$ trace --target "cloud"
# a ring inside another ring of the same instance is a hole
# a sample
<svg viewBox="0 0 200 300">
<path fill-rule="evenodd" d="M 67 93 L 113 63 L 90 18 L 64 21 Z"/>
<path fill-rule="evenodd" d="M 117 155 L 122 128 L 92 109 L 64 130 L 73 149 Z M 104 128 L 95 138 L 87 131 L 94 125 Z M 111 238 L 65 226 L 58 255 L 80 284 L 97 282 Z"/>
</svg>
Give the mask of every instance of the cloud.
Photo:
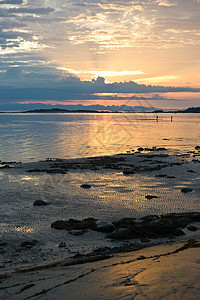
<svg viewBox="0 0 200 300">
<path fill-rule="evenodd" d="M 5 85 L 0 89 L 0 102 L 13 102 L 36 100 L 44 101 L 50 100 L 65 101 L 69 100 L 73 101 L 94 100 L 137 100 L 139 99 L 143 100 L 147 98 L 157 100 L 166 99 L 168 98 L 159 95 L 164 93 L 193 92 L 200 92 L 200 89 L 196 89 L 188 87 L 179 87 L 167 86 L 167 87 L 156 85 L 158 86 L 139 84 L 133 81 L 125 82 L 105 83 L 105 79 L 103 77 L 99 77 L 90 81 L 82 81 L 77 77 L 70 76 L 65 78 L 62 78 L 59 73 L 54 75 L 41 73 L 39 79 L 35 73 L 28 74 L 23 72 L 20 68 L 13 68 L 6 72 L 0 74 L 1 83 L 7 82 L 10 86 L 6 88 Z M 19 81 L 26 82 L 25 87 L 11 87 L 11 82 L 15 82 L 17 86 Z M 42 84 L 38 84 L 40 80 Z M 35 81 L 35 85 L 31 84 Z M 10 77 L 10 82 L 8 80 Z"/>
<path fill-rule="evenodd" d="M 16 5 L 19 4 L 23 4 L 24 1 L 22 0 L 2 0 L 4 1 L 0 1 L 0 5 L 3 4 L 12 4 Z"/>
</svg>

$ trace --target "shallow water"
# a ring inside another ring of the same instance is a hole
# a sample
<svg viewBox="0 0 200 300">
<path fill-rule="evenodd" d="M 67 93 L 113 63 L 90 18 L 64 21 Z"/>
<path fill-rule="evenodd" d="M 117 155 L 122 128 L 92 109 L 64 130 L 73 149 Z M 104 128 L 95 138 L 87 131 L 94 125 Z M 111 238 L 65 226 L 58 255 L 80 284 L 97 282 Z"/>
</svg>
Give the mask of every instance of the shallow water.
<svg viewBox="0 0 200 300">
<path fill-rule="evenodd" d="M 49 157 L 70 158 L 116 154 L 131 149 L 135 149 L 140 146 L 146 147 L 159 146 L 163 146 L 177 151 L 188 149 L 197 145 L 200 140 L 200 114 L 173 114 L 173 123 L 170 120 L 172 114 L 159 114 L 158 122 L 156 122 L 156 114 L 152 113 L 103 113 L 99 114 L 87 113 L 73 113 L 69 114 L 0 114 L 0 159 L 6 161 L 14 160 L 23 162 L 33 160 L 35 161 Z"/>
<path fill-rule="evenodd" d="M 163 214 L 173 212 L 200 211 L 200 189 L 199 184 L 200 174 L 199 163 L 191 162 L 193 153 L 191 155 L 190 162 L 171 169 L 165 168 L 162 173 L 175 176 L 175 179 L 155 177 L 156 172 L 125 176 L 119 171 L 75 171 L 63 174 L 24 173 L 17 169 L 0 170 L 0 177 L 1 190 L 0 199 L 1 208 L 0 215 L 0 238 L 9 242 L 1 262 L 4 266 L 30 263 L 34 260 L 36 262 L 49 261 L 74 255 L 77 251 L 85 253 L 103 245 L 112 247 L 117 244 L 105 238 L 104 234 L 89 232 L 80 237 L 74 237 L 67 232 L 51 229 L 51 223 L 56 220 L 74 218 L 79 219 L 90 217 L 106 220 L 110 222 L 125 217 L 134 217 L 138 218 L 150 214 Z M 1 142 L 0 159 L 7 161 L 19 160 L 24 161 L 38 160 L 48 157 L 70 158 L 114 154 L 141 147 L 163 146 L 170 149 L 169 153 L 184 153 L 190 150 L 195 150 L 195 146 L 200 144 L 200 120 L 198 114 L 175 114 L 171 123 L 169 114 L 159 114 L 159 122 L 155 120 L 155 114 L 67 114 L 52 115 L 48 114 L 40 115 L 9 114 L 0 116 L 0 136 Z M 38 239 L 41 243 L 32 251 L 22 250 L 20 246 L 21 242 L 28 239 Z M 39 199 L 47 201 L 51 204 L 44 207 L 34 207 L 33 202 Z M 82 183 L 88 183 L 92 185 L 92 189 L 86 190 L 79 188 Z M 181 193 L 181 187 L 190 187 L 193 191 L 186 194 Z M 149 194 L 159 197 L 149 200 L 144 197 Z M 58 248 L 59 242 L 66 242 L 66 248 Z M 190 168 L 197 173 L 187 172 Z"/>
</svg>

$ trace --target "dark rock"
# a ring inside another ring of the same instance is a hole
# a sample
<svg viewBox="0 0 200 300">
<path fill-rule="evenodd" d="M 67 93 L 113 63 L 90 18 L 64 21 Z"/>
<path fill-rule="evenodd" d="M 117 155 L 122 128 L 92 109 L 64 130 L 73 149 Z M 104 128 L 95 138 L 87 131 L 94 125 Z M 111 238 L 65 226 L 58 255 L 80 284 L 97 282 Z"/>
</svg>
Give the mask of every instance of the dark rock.
<svg viewBox="0 0 200 300">
<path fill-rule="evenodd" d="M 140 219 L 146 222 L 150 222 L 160 219 L 159 216 L 155 215 L 150 215 L 143 217 Z"/>
<path fill-rule="evenodd" d="M 87 184 L 83 184 L 79 187 L 86 189 L 92 188 L 91 187 L 91 185 Z"/>
<path fill-rule="evenodd" d="M 200 146 L 196 146 L 195 148 L 196 150 L 200 150 Z"/>
<path fill-rule="evenodd" d="M 9 243 L 5 242 L 0 241 L 0 247 L 4 247 L 8 245 L 8 244 Z"/>
<path fill-rule="evenodd" d="M 130 175 L 135 173 L 135 171 L 133 170 L 124 170 L 123 173 L 125 175 Z"/>
<path fill-rule="evenodd" d="M 66 243 L 65 242 L 61 242 L 58 246 L 59 248 L 63 248 L 66 247 Z"/>
<path fill-rule="evenodd" d="M 155 198 L 159 198 L 156 196 L 152 195 L 148 195 L 144 197 L 149 200 Z"/>
<path fill-rule="evenodd" d="M 32 204 L 35 206 L 45 206 L 50 204 L 42 200 L 37 200 Z"/>
<path fill-rule="evenodd" d="M 196 172 L 190 169 L 188 170 L 186 171 L 188 172 L 193 173 L 197 173 Z"/>
<path fill-rule="evenodd" d="M 135 220 L 137 219 L 133 218 L 124 218 L 118 221 L 113 222 L 113 225 L 118 228 L 127 228 L 133 225 L 135 225 Z"/>
<path fill-rule="evenodd" d="M 106 232 L 113 232 L 116 228 L 113 224 L 103 221 L 99 220 L 96 222 L 96 227 L 97 231 Z"/>
<path fill-rule="evenodd" d="M 178 237 L 186 234 L 183 232 L 184 231 L 179 228 L 178 228 L 174 230 L 173 230 L 171 234 L 174 236 Z"/>
<path fill-rule="evenodd" d="M 141 255 L 136 259 L 138 260 L 142 260 L 147 259 L 145 256 Z"/>
<path fill-rule="evenodd" d="M 25 241 L 21 243 L 21 247 L 30 248 L 31 248 L 36 245 L 39 241 L 37 240 L 33 240 L 31 241 Z"/>
<path fill-rule="evenodd" d="M 60 230 L 65 229 L 65 227 L 66 221 L 60 220 L 58 220 L 56 221 L 51 224 L 51 228 L 54 228 Z"/>
<path fill-rule="evenodd" d="M 186 228 L 190 231 L 194 231 L 193 232 L 198 230 L 199 229 L 195 226 L 191 225 Z"/>
<path fill-rule="evenodd" d="M 10 166 L 6 164 L 7 165 L 2 166 L 0 169 L 7 169 L 12 168 Z"/>
<path fill-rule="evenodd" d="M 190 188 L 183 188 L 182 187 L 181 192 L 184 193 L 192 192 L 192 189 Z"/>
<path fill-rule="evenodd" d="M 129 239 L 133 237 L 133 235 L 131 231 L 129 229 L 125 228 L 120 228 L 116 230 L 111 233 L 110 232 L 107 236 L 107 238 L 110 238 L 116 240 L 120 240 Z"/>
<path fill-rule="evenodd" d="M 142 152 L 140 151 L 144 151 L 144 148 L 143 147 L 139 147 L 138 149 L 137 147 L 137 151 Z"/>
<path fill-rule="evenodd" d="M 58 220 L 56 221 L 51 224 L 51 227 L 59 230 L 64 229 L 69 231 L 74 230 L 83 230 L 87 229 L 96 230 L 96 222 L 97 220 L 93 218 L 87 218 L 80 221 L 81 220 L 72 219 L 66 220 L 68 221 Z"/>
</svg>

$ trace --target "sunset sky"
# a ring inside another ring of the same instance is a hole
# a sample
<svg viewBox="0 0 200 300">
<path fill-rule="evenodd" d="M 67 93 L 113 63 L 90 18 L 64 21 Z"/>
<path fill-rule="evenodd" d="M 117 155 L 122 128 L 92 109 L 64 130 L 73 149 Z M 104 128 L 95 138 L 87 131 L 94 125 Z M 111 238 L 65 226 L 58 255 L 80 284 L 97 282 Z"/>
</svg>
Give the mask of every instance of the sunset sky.
<svg viewBox="0 0 200 300">
<path fill-rule="evenodd" d="M 0 0 L 0 107 L 15 103 L 44 103 L 79 104 L 88 105 L 92 104 L 117 105 L 124 104 L 133 106 L 142 105 L 149 105 L 160 108 L 184 108 L 194 106 L 200 106 L 200 0 L 119 0 L 103 1 L 89 0 L 85 1 L 77 0 L 70 1 L 54 0 Z"/>
</svg>

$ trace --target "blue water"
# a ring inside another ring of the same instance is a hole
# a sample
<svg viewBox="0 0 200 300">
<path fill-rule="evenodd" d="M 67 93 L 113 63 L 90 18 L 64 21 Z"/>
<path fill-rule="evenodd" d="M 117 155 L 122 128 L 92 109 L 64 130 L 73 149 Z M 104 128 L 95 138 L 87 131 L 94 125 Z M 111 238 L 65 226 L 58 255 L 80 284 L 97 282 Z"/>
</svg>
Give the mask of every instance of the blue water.
<svg viewBox="0 0 200 300">
<path fill-rule="evenodd" d="M 44 159 L 48 157 L 71 158 L 114 154 L 139 147 L 140 146 L 148 147 L 155 146 L 163 146 L 177 150 L 190 149 L 200 143 L 200 114 L 160 114 L 157 122 L 155 113 L 136 113 L 132 114 L 128 113 L 121 114 L 105 113 L 98 114 L 88 113 L 54 114 L 11 114 L 7 113 L 5 114 L 0 114 L 0 160 L 11 161 L 9 160 L 26 161 Z M 171 116 L 173 116 L 173 121 L 171 122 Z"/>
</svg>

